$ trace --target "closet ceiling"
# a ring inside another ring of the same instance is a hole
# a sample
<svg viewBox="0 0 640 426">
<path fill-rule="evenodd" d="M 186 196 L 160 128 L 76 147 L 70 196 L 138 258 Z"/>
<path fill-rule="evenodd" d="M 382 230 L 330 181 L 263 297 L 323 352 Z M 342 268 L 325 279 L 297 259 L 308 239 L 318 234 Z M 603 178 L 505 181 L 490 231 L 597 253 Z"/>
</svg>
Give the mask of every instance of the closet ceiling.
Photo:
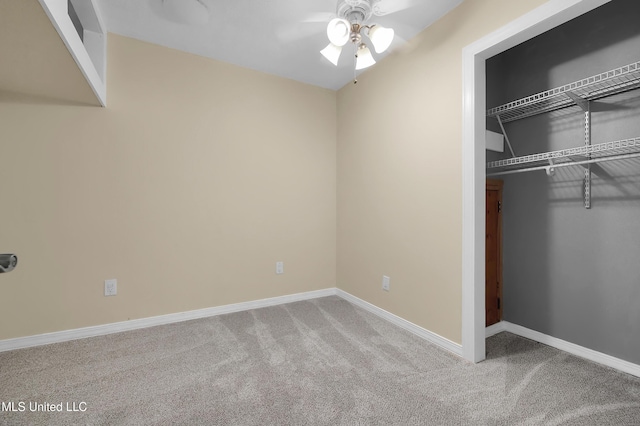
<svg viewBox="0 0 640 426">
<path fill-rule="evenodd" d="M 322 87 L 337 90 L 354 78 L 354 59 L 344 54 L 337 68 L 321 56 L 320 52 L 328 43 L 326 32 L 327 20 L 323 21 L 317 18 L 335 13 L 338 0 L 271 0 L 267 1 L 245 0 L 181 0 L 201 3 L 209 12 L 201 21 L 188 24 L 176 16 L 170 17 L 162 6 L 163 0 L 96 0 L 106 25 L 107 31 L 226 62 Z M 385 16 L 375 18 L 375 22 L 395 29 L 397 37 L 390 51 L 402 48 L 403 43 L 400 39 L 409 40 L 464 0 L 384 0 L 392 5 L 411 4 L 410 8 Z M 317 22 L 303 22 L 313 19 Z"/>
</svg>

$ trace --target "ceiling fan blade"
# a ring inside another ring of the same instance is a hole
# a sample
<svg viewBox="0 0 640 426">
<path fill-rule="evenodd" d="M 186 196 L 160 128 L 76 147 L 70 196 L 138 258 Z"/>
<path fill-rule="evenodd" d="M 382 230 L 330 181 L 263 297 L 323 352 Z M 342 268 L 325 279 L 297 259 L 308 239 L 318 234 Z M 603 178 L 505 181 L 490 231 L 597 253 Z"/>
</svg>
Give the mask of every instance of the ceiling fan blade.
<svg viewBox="0 0 640 426">
<path fill-rule="evenodd" d="M 374 15 L 378 16 L 382 16 L 394 13 L 416 6 L 425 0 L 379 0 L 373 4 L 373 11 Z"/>
<path fill-rule="evenodd" d="M 305 38 L 324 33 L 326 30 L 326 24 L 322 22 L 307 22 L 305 23 L 299 23 L 283 26 L 276 30 L 276 36 L 278 40 L 284 43 L 291 43 Z"/>
<path fill-rule="evenodd" d="M 336 13 L 314 13 L 306 15 L 302 20 L 297 22 L 279 27 L 276 31 L 277 38 L 282 42 L 291 42 L 318 34 L 326 34 L 326 27 L 329 21 L 335 17 Z"/>
<path fill-rule="evenodd" d="M 157 16 L 175 23 L 193 26 L 207 25 L 210 21 L 211 15 L 210 4 L 205 0 L 155 0 L 150 2 L 151 8 Z"/>
<path fill-rule="evenodd" d="M 335 13 L 323 12 L 319 12 L 317 13 L 313 13 L 306 16 L 301 22 L 305 23 L 309 23 L 322 22 L 327 23 L 337 16 L 336 15 Z"/>
</svg>

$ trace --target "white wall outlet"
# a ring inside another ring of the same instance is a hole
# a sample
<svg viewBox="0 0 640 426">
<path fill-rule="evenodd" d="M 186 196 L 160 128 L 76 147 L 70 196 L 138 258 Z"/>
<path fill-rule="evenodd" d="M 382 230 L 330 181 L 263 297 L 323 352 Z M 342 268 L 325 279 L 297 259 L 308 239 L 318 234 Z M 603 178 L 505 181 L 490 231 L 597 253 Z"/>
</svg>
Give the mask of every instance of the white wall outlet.
<svg viewBox="0 0 640 426">
<path fill-rule="evenodd" d="M 117 280 L 115 279 L 109 279 L 104 281 L 104 295 L 107 296 L 115 296 L 117 293 Z"/>
<path fill-rule="evenodd" d="M 282 274 L 284 273 L 284 269 L 283 262 L 281 261 L 277 262 L 276 263 L 276 274 Z"/>
<path fill-rule="evenodd" d="M 382 283 L 382 289 L 386 291 L 389 291 L 390 289 L 390 278 L 387 276 L 383 276 Z"/>
</svg>

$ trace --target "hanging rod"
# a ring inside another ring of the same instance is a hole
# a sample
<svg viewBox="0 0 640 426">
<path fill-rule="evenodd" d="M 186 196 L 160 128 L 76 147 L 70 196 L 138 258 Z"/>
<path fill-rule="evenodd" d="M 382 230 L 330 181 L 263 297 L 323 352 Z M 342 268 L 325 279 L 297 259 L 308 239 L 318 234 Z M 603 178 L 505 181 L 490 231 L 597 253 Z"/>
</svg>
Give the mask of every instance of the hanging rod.
<svg viewBox="0 0 640 426">
<path fill-rule="evenodd" d="M 541 170 L 549 171 L 560 167 L 579 166 L 609 161 L 620 160 L 631 158 L 640 157 L 640 152 L 636 153 L 624 154 L 614 156 L 597 158 L 589 160 L 585 160 L 567 163 L 562 163 L 558 164 L 552 163 L 550 165 L 529 167 L 527 168 L 504 171 L 487 174 L 486 176 L 494 176 L 512 174 L 532 171 Z"/>
</svg>

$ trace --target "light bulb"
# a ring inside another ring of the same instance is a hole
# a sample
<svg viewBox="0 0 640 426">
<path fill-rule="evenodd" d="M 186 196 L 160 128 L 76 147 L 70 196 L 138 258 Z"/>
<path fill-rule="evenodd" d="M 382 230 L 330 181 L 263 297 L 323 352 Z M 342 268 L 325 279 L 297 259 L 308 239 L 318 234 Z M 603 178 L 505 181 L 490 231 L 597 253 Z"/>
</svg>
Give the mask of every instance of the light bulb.
<svg viewBox="0 0 640 426">
<path fill-rule="evenodd" d="M 375 64 L 376 62 L 373 57 L 369 48 L 363 43 L 358 46 L 357 55 L 356 66 L 356 70 L 364 69 Z"/>
<path fill-rule="evenodd" d="M 387 50 L 391 44 L 394 38 L 394 30 L 391 28 L 386 28 L 378 25 L 374 25 L 368 30 L 368 35 L 375 49 L 376 53 L 381 53 Z"/>
<path fill-rule="evenodd" d="M 338 61 L 342 51 L 342 46 L 337 46 L 331 43 L 323 49 L 320 53 L 328 60 L 336 66 L 338 65 Z"/>
<path fill-rule="evenodd" d="M 344 46 L 349 40 L 350 30 L 350 26 L 348 22 L 344 19 L 339 18 L 335 18 L 330 21 L 327 27 L 327 35 L 330 42 L 334 45 L 340 47 Z"/>
</svg>

